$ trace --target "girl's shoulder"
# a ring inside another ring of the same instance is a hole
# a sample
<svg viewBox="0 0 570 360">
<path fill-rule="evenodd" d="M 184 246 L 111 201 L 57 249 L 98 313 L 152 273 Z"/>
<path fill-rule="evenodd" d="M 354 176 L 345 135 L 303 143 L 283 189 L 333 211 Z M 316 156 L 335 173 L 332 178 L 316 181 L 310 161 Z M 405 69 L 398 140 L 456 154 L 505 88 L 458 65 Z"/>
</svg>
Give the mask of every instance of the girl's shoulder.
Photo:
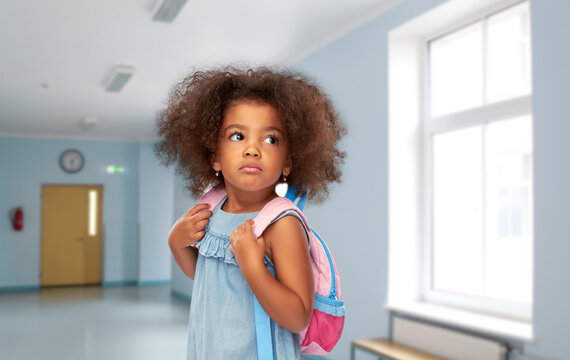
<svg viewBox="0 0 570 360">
<path fill-rule="evenodd" d="M 277 237 L 281 235 L 288 236 L 292 233 L 300 232 L 301 235 L 306 235 L 305 227 L 301 218 L 296 212 L 292 210 L 288 210 L 282 214 L 269 225 L 267 227 L 264 232 L 264 236 L 277 236 Z"/>
<path fill-rule="evenodd" d="M 263 233 L 263 238 L 266 243 L 267 255 L 272 262 L 275 263 L 275 254 L 287 256 L 288 252 L 291 256 L 295 256 L 300 251 L 305 251 L 309 246 L 309 240 L 308 231 L 299 215 L 294 210 L 288 210 L 282 214 L 269 225 Z"/>
</svg>

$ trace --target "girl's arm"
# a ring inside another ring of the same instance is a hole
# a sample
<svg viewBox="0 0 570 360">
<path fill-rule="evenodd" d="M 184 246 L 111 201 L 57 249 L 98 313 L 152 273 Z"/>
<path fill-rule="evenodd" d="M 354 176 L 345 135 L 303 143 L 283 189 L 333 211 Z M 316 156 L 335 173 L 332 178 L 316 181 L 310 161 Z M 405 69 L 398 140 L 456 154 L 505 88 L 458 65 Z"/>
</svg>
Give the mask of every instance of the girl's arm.
<svg viewBox="0 0 570 360">
<path fill-rule="evenodd" d="M 208 210 L 209 204 L 198 204 L 192 208 L 185 214 L 179 218 L 172 228 L 168 237 L 168 243 L 177 264 L 186 275 L 192 279 L 194 279 L 198 251 L 194 246 L 196 242 L 202 239 L 205 233 L 204 229 L 209 222 L 209 218 L 212 213 Z"/>
<path fill-rule="evenodd" d="M 263 308 L 270 317 L 283 327 L 292 332 L 297 333 L 305 329 L 310 320 L 313 308 L 314 296 L 314 285 L 306 233 L 301 223 L 295 216 L 285 216 L 267 228 L 261 237 L 256 242 L 251 228 L 253 221 L 249 220 L 238 228 L 230 237 L 232 244 L 230 249 L 234 254 L 247 282 Z M 271 275 L 263 263 L 266 250 L 266 242 L 274 264 L 276 272 L 276 279 Z"/>
</svg>

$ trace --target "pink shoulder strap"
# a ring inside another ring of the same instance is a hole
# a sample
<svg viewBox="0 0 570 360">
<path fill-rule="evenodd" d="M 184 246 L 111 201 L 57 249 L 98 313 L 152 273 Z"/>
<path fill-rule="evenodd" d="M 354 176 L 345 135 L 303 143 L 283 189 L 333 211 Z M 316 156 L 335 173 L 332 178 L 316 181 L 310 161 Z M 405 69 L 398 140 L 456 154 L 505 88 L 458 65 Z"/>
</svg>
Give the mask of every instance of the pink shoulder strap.
<svg viewBox="0 0 570 360">
<path fill-rule="evenodd" d="M 293 210 L 299 215 L 303 222 L 306 229 L 310 229 L 307 221 L 301 210 L 290 200 L 284 197 L 276 197 L 276 198 L 267 203 L 254 219 L 253 231 L 256 238 L 260 236 L 271 223 L 281 214 L 288 210 Z M 226 197 L 227 193 L 224 188 L 214 188 L 207 192 L 197 203 L 206 203 L 210 205 L 211 212 L 219 203 L 222 200 Z"/>
<path fill-rule="evenodd" d="M 223 188 L 214 188 L 209 191 L 204 195 L 202 196 L 198 202 L 199 203 L 206 203 L 210 205 L 210 211 L 213 211 L 214 209 L 218 204 L 227 194 L 225 189 Z"/>
<path fill-rule="evenodd" d="M 308 232 L 309 226 L 307 221 L 301 210 L 296 207 L 292 201 L 284 197 L 276 197 L 276 198 L 267 203 L 254 219 L 253 231 L 256 238 L 260 236 L 265 230 L 279 215 L 288 210 L 294 210 L 299 215 Z"/>
</svg>

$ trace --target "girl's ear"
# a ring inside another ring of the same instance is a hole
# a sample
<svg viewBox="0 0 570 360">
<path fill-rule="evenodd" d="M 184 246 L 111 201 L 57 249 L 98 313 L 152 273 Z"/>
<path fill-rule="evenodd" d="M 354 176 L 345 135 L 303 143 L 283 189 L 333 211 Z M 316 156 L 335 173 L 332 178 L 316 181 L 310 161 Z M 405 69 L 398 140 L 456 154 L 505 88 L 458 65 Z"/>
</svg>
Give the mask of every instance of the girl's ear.
<svg viewBox="0 0 570 360">
<path fill-rule="evenodd" d="M 221 169 L 221 165 L 218 159 L 218 157 L 216 153 L 215 153 L 211 155 L 210 160 L 211 165 L 215 172 L 216 171 L 220 171 Z"/>
<path fill-rule="evenodd" d="M 291 174 L 292 168 L 292 162 L 290 157 L 288 157 L 287 160 L 286 160 L 282 171 L 283 175 L 287 176 Z"/>
</svg>

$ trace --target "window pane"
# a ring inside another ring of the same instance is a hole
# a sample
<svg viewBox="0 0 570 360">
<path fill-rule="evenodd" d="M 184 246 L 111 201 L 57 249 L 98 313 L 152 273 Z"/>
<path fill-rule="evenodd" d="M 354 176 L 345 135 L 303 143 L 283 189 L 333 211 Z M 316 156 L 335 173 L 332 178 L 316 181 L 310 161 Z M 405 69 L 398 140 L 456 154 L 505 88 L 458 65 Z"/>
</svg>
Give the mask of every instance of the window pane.
<svg viewBox="0 0 570 360">
<path fill-rule="evenodd" d="M 434 117 L 482 105 L 483 99 L 483 77 L 482 22 L 479 22 L 431 42 L 430 47 L 430 67 L 431 115 Z"/>
<path fill-rule="evenodd" d="M 98 213 L 97 204 L 97 190 L 89 190 L 88 195 L 89 212 L 88 223 L 88 232 L 89 236 L 97 236 L 97 217 Z"/>
<path fill-rule="evenodd" d="M 529 5 L 527 1 L 488 18 L 487 45 L 487 102 L 495 102 L 529 94 L 531 90 L 531 76 L 529 16 Z"/>
<path fill-rule="evenodd" d="M 482 232 L 482 128 L 478 126 L 433 136 L 433 285 L 435 290 L 439 290 L 480 295 L 483 289 Z"/>
<path fill-rule="evenodd" d="M 486 295 L 493 298 L 531 304 L 532 300 L 532 183 L 532 156 L 531 117 L 528 116 L 489 124 L 486 129 L 486 145 L 487 149 L 486 170 L 486 211 L 487 215 L 485 264 L 486 268 Z"/>
</svg>

